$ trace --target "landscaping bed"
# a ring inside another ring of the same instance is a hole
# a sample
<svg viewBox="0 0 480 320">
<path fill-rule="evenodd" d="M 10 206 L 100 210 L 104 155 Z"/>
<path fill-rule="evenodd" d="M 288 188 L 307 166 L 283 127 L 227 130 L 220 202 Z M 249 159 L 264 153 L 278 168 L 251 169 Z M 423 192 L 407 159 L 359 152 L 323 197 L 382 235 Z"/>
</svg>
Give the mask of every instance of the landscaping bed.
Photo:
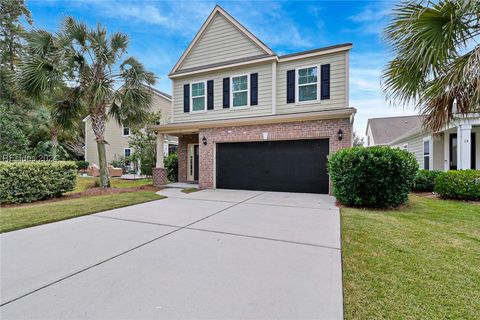
<svg viewBox="0 0 480 320">
<path fill-rule="evenodd" d="M 480 204 L 469 202 L 444 200 L 416 195 L 411 195 L 408 203 L 396 209 L 388 210 L 374 210 L 341 208 L 345 319 L 476 319 L 480 313 Z"/>
</svg>

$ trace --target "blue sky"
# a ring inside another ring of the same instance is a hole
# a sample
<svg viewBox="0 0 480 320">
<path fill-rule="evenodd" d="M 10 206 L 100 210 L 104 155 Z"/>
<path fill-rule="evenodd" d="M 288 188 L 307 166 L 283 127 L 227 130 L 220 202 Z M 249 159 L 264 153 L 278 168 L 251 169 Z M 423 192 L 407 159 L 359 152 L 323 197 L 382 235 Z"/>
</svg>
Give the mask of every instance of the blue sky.
<svg viewBox="0 0 480 320">
<path fill-rule="evenodd" d="M 74 1 L 34 0 L 26 1 L 32 13 L 35 27 L 53 31 L 57 30 L 62 19 L 66 16 L 73 16 L 84 21 L 93 26 L 98 22 L 104 24 L 109 32 L 122 32 L 128 34 L 130 39 L 128 54 L 136 57 L 158 76 L 157 89 L 171 93 L 171 84 L 167 75 L 216 4 L 219 4 L 278 54 L 283 54 L 311 49 L 341 43 L 352 42 L 354 46 L 350 58 L 350 105 L 359 109 L 355 121 L 355 129 L 359 135 L 364 135 L 367 119 L 373 117 L 415 114 L 413 110 L 387 104 L 380 88 L 380 77 L 381 71 L 391 56 L 382 38 L 383 27 L 387 24 L 394 1 L 219 1 L 128 1 L 114 0 L 92 1 L 78 0 Z"/>
</svg>

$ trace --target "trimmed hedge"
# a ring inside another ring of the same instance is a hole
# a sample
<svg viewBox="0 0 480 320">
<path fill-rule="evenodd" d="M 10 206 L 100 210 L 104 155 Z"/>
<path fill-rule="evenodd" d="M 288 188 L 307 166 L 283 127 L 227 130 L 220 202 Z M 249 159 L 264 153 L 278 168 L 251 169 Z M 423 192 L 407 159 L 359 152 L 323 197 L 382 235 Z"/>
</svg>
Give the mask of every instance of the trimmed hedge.
<svg viewBox="0 0 480 320">
<path fill-rule="evenodd" d="M 0 203 L 13 203 L 30 202 L 59 196 L 66 192 L 73 190 L 76 182 L 77 166 L 75 162 L 71 161 L 30 162 L 0 162 Z"/>
<path fill-rule="evenodd" d="M 480 200 L 480 170 L 453 170 L 444 172 L 436 178 L 435 191 L 441 198 L 446 199 L 471 200 Z"/>
<path fill-rule="evenodd" d="M 435 186 L 435 182 L 438 176 L 442 174 L 442 172 L 441 171 L 433 170 L 419 170 L 416 175 L 414 184 L 413 189 L 417 191 L 433 191 Z"/>
<path fill-rule="evenodd" d="M 333 154 L 328 157 L 328 169 L 333 185 L 333 195 L 343 204 L 349 206 L 374 207 L 381 208 L 395 207 L 406 202 L 410 190 L 413 185 L 418 165 L 413 155 L 407 151 L 383 146 L 376 146 L 372 147 L 356 147 L 343 149 Z"/>
</svg>

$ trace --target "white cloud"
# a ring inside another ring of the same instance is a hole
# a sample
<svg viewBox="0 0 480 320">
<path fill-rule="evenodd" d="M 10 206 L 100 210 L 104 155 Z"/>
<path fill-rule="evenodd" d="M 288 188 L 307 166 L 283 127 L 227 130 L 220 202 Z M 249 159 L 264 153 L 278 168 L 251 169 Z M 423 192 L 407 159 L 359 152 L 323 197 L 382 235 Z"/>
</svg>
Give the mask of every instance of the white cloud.
<svg viewBox="0 0 480 320">
<path fill-rule="evenodd" d="M 349 20 L 356 24 L 358 27 L 351 28 L 347 28 L 342 31 L 346 32 L 351 32 L 360 33 L 366 35 L 372 34 L 375 35 L 381 35 L 384 29 L 388 22 L 392 9 L 394 5 L 394 2 L 384 1 L 386 2 L 379 2 L 371 3 L 365 6 L 362 11 L 356 14 L 349 17 Z"/>
</svg>

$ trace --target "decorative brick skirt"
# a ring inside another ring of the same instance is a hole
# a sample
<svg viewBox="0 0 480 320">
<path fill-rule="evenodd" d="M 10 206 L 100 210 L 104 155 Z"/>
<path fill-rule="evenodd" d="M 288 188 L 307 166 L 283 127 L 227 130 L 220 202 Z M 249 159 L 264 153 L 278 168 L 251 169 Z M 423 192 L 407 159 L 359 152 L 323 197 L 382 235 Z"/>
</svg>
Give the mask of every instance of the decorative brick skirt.
<svg viewBox="0 0 480 320">
<path fill-rule="evenodd" d="M 153 168 L 152 171 L 153 181 L 153 185 L 157 187 L 163 186 L 167 184 L 167 169 L 163 168 Z"/>
</svg>

